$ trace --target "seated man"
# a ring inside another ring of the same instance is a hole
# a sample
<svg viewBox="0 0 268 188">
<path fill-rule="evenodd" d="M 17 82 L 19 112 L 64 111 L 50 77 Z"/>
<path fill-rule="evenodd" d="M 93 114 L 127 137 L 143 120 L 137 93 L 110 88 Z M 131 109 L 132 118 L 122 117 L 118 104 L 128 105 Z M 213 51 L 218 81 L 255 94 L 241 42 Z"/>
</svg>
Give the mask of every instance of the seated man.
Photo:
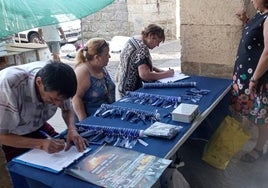
<svg viewBox="0 0 268 188">
<path fill-rule="evenodd" d="M 8 67 L 0 71 L 0 120 L 0 142 L 5 153 L 7 161 L 9 161 L 14 157 L 21 154 L 29 149 L 34 148 L 44 150 L 48 153 L 55 153 L 64 149 L 67 150 L 71 147 L 71 141 L 75 146 L 80 153 L 86 149 L 87 141 L 80 136 L 76 129 L 74 121 L 74 115 L 70 100 L 71 97 L 75 94 L 77 87 L 77 82 L 75 74 L 72 68 L 68 65 L 62 63 L 40 62 L 35 62 L 22 65 Z M 66 139 L 66 145 L 64 140 L 56 139 L 47 139 L 41 132 L 41 130 L 53 137 L 57 134 L 52 126 L 46 122 L 56 113 L 57 107 L 60 107 L 62 111 L 62 116 L 68 128 L 68 131 Z"/>
</svg>

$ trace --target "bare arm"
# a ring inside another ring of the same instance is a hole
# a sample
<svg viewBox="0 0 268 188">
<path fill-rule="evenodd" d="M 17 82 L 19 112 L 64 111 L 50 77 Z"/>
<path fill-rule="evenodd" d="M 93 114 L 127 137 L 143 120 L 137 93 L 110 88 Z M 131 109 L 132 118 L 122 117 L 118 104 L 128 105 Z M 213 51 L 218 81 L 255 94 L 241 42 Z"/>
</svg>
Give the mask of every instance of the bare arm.
<svg viewBox="0 0 268 188">
<path fill-rule="evenodd" d="M 65 144 L 64 140 L 56 139 L 42 139 L 30 138 L 18 135 L 10 134 L 0 134 L 0 140 L 3 145 L 11 146 L 13 147 L 20 148 L 39 149 L 44 150 L 48 153 L 55 153 L 60 151 L 64 149 L 65 145 Z"/>
<path fill-rule="evenodd" d="M 263 35 L 264 37 L 264 49 L 262 53 L 258 63 L 255 71 L 252 77 L 252 80 L 254 80 L 250 82 L 249 87 L 250 91 L 254 91 L 256 89 L 254 89 L 258 81 L 268 70 L 268 36 L 268 19 L 266 19 L 264 23 Z"/>
<path fill-rule="evenodd" d="M 75 112 L 78 117 L 79 121 L 80 121 L 86 118 L 87 116 L 83 101 L 82 99 L 85 93 L 90 87 L 91 83 L 90 82 L 90 76 L 87 70 L 84 66 L 80 66 L 76 68 L 75 71 L 77 78 L 77 91 L 75 95 L 72 99 L 73 104 Z"/>
<path fill-rule="evenodd" d="M 59 27 L 58 29 L 60 33 L 64 40 L 66 40 L 66 37 L 64 32 L 62 28 L 63 27 Z"/>
<path fill-rule="evenodd" d="M 68 128 L 68 131 L 66 139 L 66 146 L 65 150 L 67 150 L 71 147 L 72 143 L 73 141 L 73 143 L 76 147 L 79 152 L 81 152 L 85 150 L 88 144 L 87 140 L 80 136 L 78 132 L 77 131 L 75 124 L 74 118 L 74 114 L 72 110 L 62 110 L 62 116 Z"/>
<path fill-rule="evenodd" d="M 0 142 L 5 145 L 14 147 L 19 148 L 39 149 L 44 150 L 48 153 L 55 153 L 60 151 L 64 149 L 67 150 L 71 147 L 71 143 L 72 141 L 75 145 L 78 151 L 80 152 L 84 151 L 86 147 L 88 144 L 87 140 L 83 138 L 78 134 L 74 121 L 74 115 L 72 110 L 63 110 L 62 112 L 62 116 L 64 120 L 68 127 L 68 130 L 66 144 L 66 148 L 65 145 L 65 141 L 62 139 L 39 139 L 26 137 L 18 135 L 10 134 L 0 134 Z"/>
<path fill-rule="evenodd" d="M 40 39 L 41 43 L 43 43 L 44 45 L 45 41 L 43 37 L 43 31 L 40 27 L 38 30 L 38 32 Z"/>
<path fill-rule="evenodd" d="M 138 69 L 139 75 L 142 80 L 147 81 L 152 81 L 164 78 L 171 77 L 174 75 L 174 70 L 172 69 L 170 69 L 166 71 L 158 69 L 156 70 L 155 66 L 154 69 L 155 70 L 157 71 L 151 71 L 149 67 L 145 64 L 143 64 L 138 67 Z"/>
<path fill-rule="evenodd" d="M 162 72 L 165 71 L 161 69 L 154 66 L 153 67 L 153 71 L 158 72 Z"/>
</svg>

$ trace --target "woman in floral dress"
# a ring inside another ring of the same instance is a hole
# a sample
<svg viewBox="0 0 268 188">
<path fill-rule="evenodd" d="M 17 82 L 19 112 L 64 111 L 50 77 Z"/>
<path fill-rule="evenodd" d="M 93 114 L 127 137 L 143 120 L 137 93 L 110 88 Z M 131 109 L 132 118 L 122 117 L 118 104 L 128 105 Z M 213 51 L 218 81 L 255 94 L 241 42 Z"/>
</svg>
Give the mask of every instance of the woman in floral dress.
<svg viewBox="0 0 268 188">
<path fill-rule="evenodd" d="M 244 10 L 243 10 L 236 14 L 240 20 L 244 22 L 243 32 L 238 51 L 234 67 L 233 82 L 231 104 L 233 110 L 240 115 L 248 117 L 252 124 L 257 125 L 259 134 L 256 145 L 253 150 L 241 157 L 241 160 L 247 162 L 254 162 L 262 156 L 265 143 L 268 139 L 268 66 L 268 19 L 266 19 L 268 15 L 268 0 L 252 0 L 253 5 L 258 12 L 250 21 Z"/>
</svg>

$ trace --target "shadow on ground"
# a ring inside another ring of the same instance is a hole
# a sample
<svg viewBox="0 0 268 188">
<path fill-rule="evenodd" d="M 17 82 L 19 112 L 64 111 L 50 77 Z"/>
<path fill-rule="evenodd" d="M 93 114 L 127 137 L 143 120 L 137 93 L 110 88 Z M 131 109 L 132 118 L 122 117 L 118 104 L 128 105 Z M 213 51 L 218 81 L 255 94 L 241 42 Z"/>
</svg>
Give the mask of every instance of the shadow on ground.
<svg viewBox="0 0 268 188">
<path fill-rule="evenodd" d="M 220 170 L 213 167 L 209 165 L 201 159 L 202 157 L 204 147 L 206 143 L 202 140 L 193 140 L 189 139 L 188 141 L 184 143 L 182 147 L 179 149 L 178 153 L 182 158 L 186 166 L 179 168 L 179 171 L 183 174 L 185 178 L 189 183 L 192 188 L 268 188 L 268 165 L 267 161 L 268 157 L 268 154 L 265 155 L 260 159 L 254 163 L 245 163 L 239 160 L 239 156 L 235 156 L 231 161 L 225 170 Z"/>
</svg>

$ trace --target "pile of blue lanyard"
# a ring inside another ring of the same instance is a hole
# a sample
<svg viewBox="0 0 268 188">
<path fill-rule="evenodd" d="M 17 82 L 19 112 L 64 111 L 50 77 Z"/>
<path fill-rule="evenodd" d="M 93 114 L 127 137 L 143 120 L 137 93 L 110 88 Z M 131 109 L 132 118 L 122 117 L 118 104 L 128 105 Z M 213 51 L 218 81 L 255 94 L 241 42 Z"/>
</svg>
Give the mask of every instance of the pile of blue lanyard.
<svg viewBox="0 0 268 188">
<path fill-rule="evenodd" d="M 127 92 L 125 97 L 119 100 L 121 102 L 128 102 L 140 104 L 145 105 L 151 105 L 157 107 L 165 108 L 169 108 L 171 107 L 176 108 L 181 102 L 181 97 L 170 96 L 162 95 L 151 94 L 139 92 Z"/>
<path fill-rule="evenodd" d="M 105 118 L 122 118 L 120 119 L 124 121 L 128 121 L 131 123 L 137 123 L 140 121 L 142 121 L 145 125 L 149 122 L 151 124 L 157 121 L 160 121 L 160 114 L 159 114 L 156 109 L 154 112 L 141 110 L 137 109 L 130 108 L 113 105 L 107 104 L 102 104 L 100 108 L 98 108 L 94 115 L 95 116 L 99 116 Z"/>
<path fill-rule="evenodd" d="M 198 82 L 179 82 L 163 83 L 155 82 L 151 82 L 149 83 L 143 83 L 143 87 L 144 89 L 157 88 L 175 88 L 190 87 L 196 87 L 197 83 Z"/>
<path fill-rule="evenodd" d="M 107 144 L 120 147 L 129 148 L 133 148 L 141 137 L 143 137 L 143 130 L 126 128 L 113 127 L 109 126 L 89 125 L 90 124 L 77 123 L 78 131 L 78 132 L 82 137 L 87 139 L 90 144 L 94 144 L 101 145 L 106 143 Z"/>
</svg>

